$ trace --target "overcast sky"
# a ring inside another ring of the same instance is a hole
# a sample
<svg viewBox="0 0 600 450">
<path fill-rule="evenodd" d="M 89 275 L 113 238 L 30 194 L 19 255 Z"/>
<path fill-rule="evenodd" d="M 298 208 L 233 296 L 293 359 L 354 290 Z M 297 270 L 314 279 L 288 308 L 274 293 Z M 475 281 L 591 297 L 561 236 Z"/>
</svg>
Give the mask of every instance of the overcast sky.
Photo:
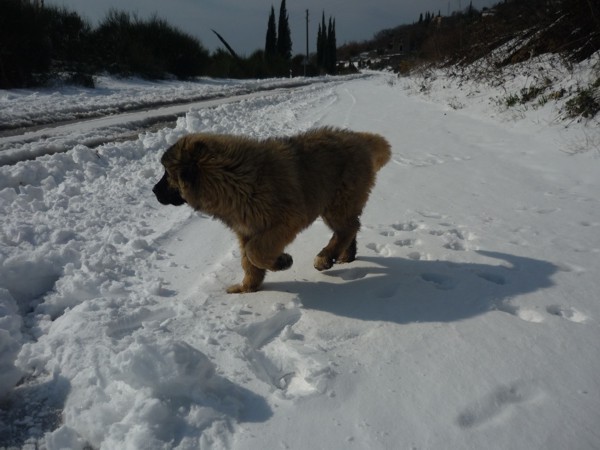
<svg viewBox="0 0 600 450">
<path fill-rule="evenodd" d="M 161 18 L 199 39 L 205 47 L 212 51 L 222 46 L 210 29 L 216 29 L 240 55 L 249 55 L 255 50 L 264 48 L 268 18 L 272 4 L 278 17 L 281 0 L 46 0 L 46 5 L 64 6 L 77 12 L 95 26 L 111 8 L 133 12 L 141 18 L 146 18 L 156 13 Z M 306 45 L 306 27 L 305 22 L 306 10 L 309 9 L 309 52 L 314 52 L 318 26 L 324 10 L 327 19 L 332 15 L 336 20 L 336 34 L 338 46 L 353 41 L 369 40 L 378 31 L 418 20 L 419 14 L 426 11 L 447 13 L 468 7 L 469 0 L 286 0 L 293 43 L 293 53 L 304 53 Z M 479 9 L 494 5 L 499 0 L 472 0 L 473 6 Z"/>
</svg>

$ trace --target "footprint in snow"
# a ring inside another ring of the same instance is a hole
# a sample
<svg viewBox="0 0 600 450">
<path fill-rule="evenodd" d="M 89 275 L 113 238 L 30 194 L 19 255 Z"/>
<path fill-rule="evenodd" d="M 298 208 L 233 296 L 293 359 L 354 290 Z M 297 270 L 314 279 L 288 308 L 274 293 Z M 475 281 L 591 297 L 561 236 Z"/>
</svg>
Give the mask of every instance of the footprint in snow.
<svg viewBox="0 0 600 450">
<path fill-rule="evenodd" d="M 538 388 L 531 383 L 518 381 L 506 386 L 501 386 L 495 389 L 492 393 L 477 401 L 463 411 L 457 418 L 457 424 L 463 428 L 471 428 L 483 425 L 502 415 L 511 413 L 515 410 L 514 405 L 525 403 L 535 399 L 539 394 Z"/>
<path fill-rule="evenodd" d="M 363 267 L 354 267 L 356 268 L 333 270 L 331 270 L 325 273 L 325 275 L 334 277 L 338 277 L 345 281 L 351 281 L 358 280 L 364 278 L 369 274 L 369 270 Z"/>
<path fill-rule="evenodd" d="M 544 315 L 534 309 L 522 308 L 506 304 L 502 304 L 497 307 L 498 310 L 512 315 L 527 322 L 536 323 L 541 323 L 545 321 Z M 550 314 L 570 321 L 576 323 L 585 323 L 589 318 L 584 314 L 576 309 L 571 307 L 566 307 L 558 305 L 551 305 L 546 308 L 546 312 Z"/>
<path fill-rule="evenodd" d="M 397 284 L 389 284 L 382 287 L 378 289 L 375 293 L 377 297 L 381 299 L 385 299 L 393 297 L 397 292 L 399 289 L 400 285 L 396 283 Z"/>
<path fill-rule="evenodd" d="M 418 261 L 422 259 L 428 259 L 428 255 L 424 255 L 417 251 L 413 252 L 412 252 L 407 255 L 408 258 L 414 261 Z"/>
<path fill-rule="evenodd" d="M 497 274 L 487 272 L 483 272 L 478 274 L 479 277 L 489 282 L 499 285 L 504 285 L 507 283 L 506 279 L 502 276 Z"/>
<path fill-rule="evenodd" d="M 574 308 L 569 307 L 565 307 L 558 305 L 551 305 L 546 308 L 548 313 L 568 320 L 572 322 L 578 323 L 582 323 L 587 320 L 587 316 Z"/>
<path fill-rule="evenodd" d="M 367 243 L 366 247 L 381 256 L 388 257 L 393 255 L 393 251 L 387 244 Z"/>
<path fill-rule="evenodd" d="M 343 280 L 347 281 L 351 281 L 361 279 L 365 277 L 368 273 L 368 271 L 364 268 L 351 268 L 353 269 L 346 270 L 341 273 L 340 276 Z"/>
<path fill-rule="evenodd" d="M 568 263 L 564 262 L 555 263 L 556 266 L 559 271 L 564 272 L 570 272 L 578 274 L 585 272 L 585 271 L 586 270 L 581 267 Z"/>
<path fill-rule="evenodd" d="M 413 239 L 407 238 L 409 239 L 403 239 L 395 241 L 394 244 L 401 247 L 411 247 L 418 243 L 417 239 Z"/>
<path fill-rule="evenodd" d="M 472 236 L 470 233 L 466 233 L 458 229 L 451 229 L 444 233 L 444 237 L 446 238 L 447 242 L 444 246 L 444 248 L 457 251 L 463 251 L 468 250 L 465 241 L 472 240 Z"/>
<path fill-rule="evenodd" d="M 459 251 L 465 251 L 466 249 L 465 245 L 460 241 L 455 241 L 453 240 L 443 245 L 443 247 L 450 250 Z"/>
<path fill-rule="evenodd" d="M 498 310 L 514 316 L 518 318 L 527 322 L 534 323 L 540 323 L 544 322 L 544 316 L 536 310 L 524 308 L 517 307 L 509 304 L 502 304 L 496 307 Z"/>
<path fill-rule="evenodd" d="M 447 276 L 439 274 L 433 273 L 425 273 L 421 274 L 421 278 L 425 281 L 430 283 L 434 285 L 437 289 L 444 290 L 449 290 L 453 289 L 456 285 L 455 280 Z"/>
<path fill-rule="evenodd" d="M 433 236 L 442 237 L 447 241 L 443 246 L 444 248 L 456 251 L 464 251 L 468 249 L 465 242 L 473 239 L 473 235 L 468 232 L 463 232 L 462 230 L 455 228 L 447 230 L 430 230 L 429 234 Z M 450 225 L 446 223 L 442 226 Z"/>
<path fill-rule="evenodd" d="M 412 221 L 408 222 L 395 224 L 392 225 L 392 228 L 398 231 L 414 231 L 419 228 L 418 224 Z"/>
</svg>

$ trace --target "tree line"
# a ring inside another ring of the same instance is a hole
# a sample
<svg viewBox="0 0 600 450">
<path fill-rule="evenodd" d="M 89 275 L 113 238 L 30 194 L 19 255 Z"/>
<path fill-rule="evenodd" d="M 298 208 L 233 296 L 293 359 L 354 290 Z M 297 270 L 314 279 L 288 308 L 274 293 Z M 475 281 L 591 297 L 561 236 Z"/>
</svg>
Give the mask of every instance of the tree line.
<svg viewBox="0 0 600 450">
<path fill-rule="evenodd" d="M 112 9 L 97 26 L 93 27 L 75 12 L 62 8 L 24 0 L 0 0 L 0 89 L 41 85 L 58 81 L 93 86 L 95 74 L 106 73 L 121 76 L 138 76 L 150 79 L 170 78 L 187 79 L 199 76 L 242 78 L 258 78 L 307 74 L 335 73 L 335 21 L 330 18 L 329 26 L 325 25 L 324 14 L 317 38 L 317 53 L 307 61 L 304 55 L 292 56 L 292 44 L 288 13 L 285 0 L 281 2 L 277 21 L 273 6 L 269 15 L 265 48 L 254 52 L 248 57 L 239 57 L 222 36 L 215 31 L 228 50 L 219 49 L 211 54 L 198 39 L 178 29 L 156 16 L 146 19 Z"/>
</svg>

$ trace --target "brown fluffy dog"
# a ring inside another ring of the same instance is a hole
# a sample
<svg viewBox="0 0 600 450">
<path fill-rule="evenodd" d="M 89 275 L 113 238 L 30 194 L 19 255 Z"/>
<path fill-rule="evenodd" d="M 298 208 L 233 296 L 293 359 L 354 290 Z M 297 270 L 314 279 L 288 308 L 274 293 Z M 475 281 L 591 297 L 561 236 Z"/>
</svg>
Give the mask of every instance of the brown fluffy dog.
<svg viewBox="0 0 600 450">
<path fill-rule="evenodd" d="M 241 263 L 245 274 L 242 283 L 227 288 L 229 293 L 255 292 L 264 280 L 266 270 L 278 271 L 288 269 L 292 264 L 292 257 L 283 250 L 293 241 L 296 235 L 320 216 L 334 232 L 328 244 L 315 256 L 314 267 L 318 270 L 329 269 L 333 264 L 354 261 L 356 253 L 356 235 L 360 226 L 359 218 L 374 184 L 377 171 L 390 160 L 390 146 L 384 138 L 376 134 L 356 132 L 332 128 L 319 128 L 293 137 L 258 140 L 227 135 L 205 134 L 194 134 L 183 137 L 165 152 L 161 160 L 166 172 L 153 189 L 158 201 L 164 204 L 180 205 L 186 203 L 194 209 L 207 213 L 221 220 L 237 234 L 241 250 Z"/>
</svg>

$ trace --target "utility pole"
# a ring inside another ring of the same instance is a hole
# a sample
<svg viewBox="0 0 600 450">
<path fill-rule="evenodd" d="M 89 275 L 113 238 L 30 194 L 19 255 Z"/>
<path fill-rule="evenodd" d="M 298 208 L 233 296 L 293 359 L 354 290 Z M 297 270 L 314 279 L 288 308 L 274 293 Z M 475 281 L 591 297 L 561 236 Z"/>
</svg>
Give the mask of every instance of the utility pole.
<svg viewBox="0 0 600 450">
<path fill-rule="evenodd" d="M 306 78 L 307 74 L 307 69 L 309 58 L 309 11 L 307 8 L 306 13 L 306 53 L 304 65 L 304 75 Z"/>
</svg>

